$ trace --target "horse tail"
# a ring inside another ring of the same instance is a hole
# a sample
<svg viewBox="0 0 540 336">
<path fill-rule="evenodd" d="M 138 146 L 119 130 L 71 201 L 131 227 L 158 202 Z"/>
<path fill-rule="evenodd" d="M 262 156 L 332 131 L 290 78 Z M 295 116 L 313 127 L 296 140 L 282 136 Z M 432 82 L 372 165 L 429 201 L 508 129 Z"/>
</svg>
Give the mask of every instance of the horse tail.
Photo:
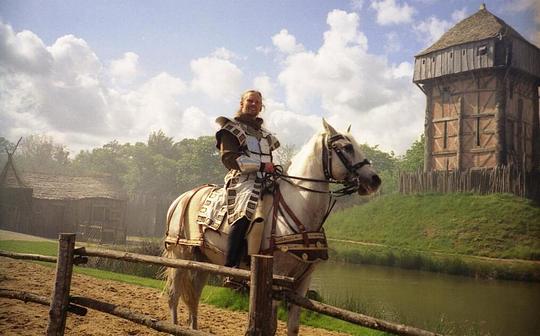
<svg viewBox="0 0 540 336">
<path fill-rule="evenodd" d="M 197 307 L 200 296 L 201 285 L 204 286 L 203 284 L 198 284 L 196 280 L 197 272 L 181 268 L 166 267 L 161 273 L 160 276 L 165 282 L 162 293 L 162 295 L 166 295 L 170 298 L 176 298 L 180 297 L 184 303 L 188 306 L 191 311 Z M 198 260 L 197 255 L 196 247 L 179 245 L 169 245 L 163 251 L 162 256 L 168 258 L 191 260 Z"/>
</svg>

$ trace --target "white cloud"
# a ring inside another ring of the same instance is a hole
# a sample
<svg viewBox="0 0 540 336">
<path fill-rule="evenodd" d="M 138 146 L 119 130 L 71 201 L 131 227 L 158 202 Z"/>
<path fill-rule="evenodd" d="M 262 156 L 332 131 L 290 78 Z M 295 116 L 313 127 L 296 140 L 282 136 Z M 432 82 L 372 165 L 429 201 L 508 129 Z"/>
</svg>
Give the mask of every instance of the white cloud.
<svg viewBox="0 0 540 336">
<path fill-rule="evenodd" d="M 412 79 L 412 76 L 414 69 L 412 64 L 408 62 L 401 62 L 397 67 L 393 67 L 392 69 L 393 77 L 396 78 L 400 78 L 407 77 Z"/>
<path fill-rule="evenodd" d="M 183 111 L 183 113 L 180 124 L 176 126 L 181 127 L 181 132 L 184 137 L 195 138 L 200 136 L 203 134 L 211 134 L 215 132 L 216 123 L 214 121 L 215 118 L 208 115 L 204 111 L 199 108 L 194 106 L 191 106 Z"/>
<path fill-rule="evenodd" d="M 451 14 L 451 20 L 440 19 L 436 16 L 432 16 L 420 22 L 413 26 L 413 28 L 416 33 L 419 40 L 424 42 L 427 46 L 437 41 L 441 36 L 458 22 L 464 19 L 467 15 L 467 8 L 463 8 L 455 11 Z"/>
<path fill-rule="evenodd" d="M 194 75 L 191 85 L 193 90 L 202 92 L 211 98 L 216 100 L 220 99 L 228 101 L 235 100 L 240 91 L 243 74 L 241 70 L 236 65 L 229 61 L 215 57 L 204 57 L 191 61 L 191 69 Z"/>
<path fill-rule="evenodd" d="M 412 17 L 416 12 L 416 10 L 405 2 L 401 5 L 394 0 L 374 0 L 371 4 L 371 8 L 377 11 L 377 23 L 382 25 L 386 25 L 408 23 L 412 21 Z"/>
<path fill-rule="evenodd" d="M 279 51 L 287 54 L 291 54 L 303 51 L 304 47 L 300 44 L 296 44 L 296 39 L 293 35 L 289 34 L 286 29 L 282 29 L 279 33 L 273 36 L 272 39 L 273 44 L 277 47 Z"/>
<path fill-rule="evenodd" d="M 427 19 L 418 23 L 418 24 L 414 26 L 414 29 L 421 40 L 427 45 L 431 44 L 437 41 L 448 29 L 452 27 L 452 23 L 448 21 L 440 19 L 434 16 L 432 16 Z"/>
<path fill-rule="evenodd" d="M 219 47 L 221 48 L 217 48 L 211 55 L 212 56 L 220 59 L 229 60 L 240 59 L 240 57 L 238 56 L 233 52 L 223 47 Z"/>
<path fill-rule="evenodd" d="M 118 84 L 130 84 L 135 79 L 138 74 L 138 64 L 139 56 L 132 52 L 125 52 L 122 58 L 111 61 L 109 67 L 109 74 L 113 83 Z"/>
<path fill-rule="evenodd" d="M 184 80 L 164 72 L 142 81 L 141 85 L 121 91 L 109 85 L 131 80 L 138 75 L 138 56 L 134 53 L 125 53 L 122 58 L 108 62 L 106 68 L 85 40 L 71 35 L 60 37 L 50 46 L 46 46 L 37 35 L 28 31 L 16 33 L 10 26 L 0 22 L 0 129 L 0 134 L 10 139 L 37 133 L 50 135 L 57 141 L 68 145 L 73 154 L 82 149 L 99 146 L 114 139 L 121 141 L 144 141 L 152 130 L 162 129 L 169 135 L 179 139 L 189 136 L 198 136 L 212 132 L 213 117 L 207 115 L 204 111 L 189 102 L 185 95 L 191 90 Z M 213 57 L 198 60 L 194 65 L 195 83 L 211 94 L 224 92 L 218 88 L 205 86 L 205 78 L 208 82 L 212 72 L 230 69 L 225 75 L 232 75 L 234 82 L 238 82 L 238 69 L 231 62 Z M 198 66 L 209 65 L 207 69 L 199 71 Z M 222 86 L 228 83 L 218 81 Z M 234 91 L 235 98 L 239 91 Z"/>
<path fill-rule="evenodd" d="M 0 56 L 0 70 L 3 72 L 19 72 L 41 74 L 49 72 L 52 66 L 52 58 L 41 39 L 33 33 L 26 30 L 16 33 L 10 25 L 3 24 L 0 20 Z"/>
<path fill-rule="evenodd" d="M 461 21 L 467 17 L 467 9 L 466 7 L 462 8 L 463 9 L 453 11 L 452 15 L 451 16 L 452 20 L 457 23 L 457 22 Z"/>
<path fill-rule="evenodd" d="M 255 49 L 256 51 L 261 53 L 265 55 L 267 55 L 271 53 L 272 52 L 272 48 L 271 47 L 263 46 L 257 46 Z"/>
<path fill-rule="evenodd" d="M 320 119 L 313 112 L 313 108 L 322 108 L 329 121 L 340 128 L 345 128 L 349 123 L 353 123 L 353 131 L 359 141 L 373 144 L 380 144 L 382 149 L 403 152 L 422 131 L 424 115 L 424 98 L 420 91 L 411 84 L 412 66 L 408 61 L 395 66 L 388 64 L 386 58 L 368 53 L 366 36 L 358 29 L 359 19 L 358 14 L 335 10 L 328 14 L 327 22 L 330 28 L 324 33 L 324 42 L 317 51 L 306 51 L 289 55 L 283 63 L 283 68 L 278 77 L 280 83 L 285 89 L 287 106 L 273 110 L 269 109 L 270 121 L 280 136 L 284 136 L 283 142 L 292 142 L 298 144 L 299 139 L 307 139 L 314 129 L 319 129 Z"/>
<path fill-rule="evenodd" d="M 534 22 L 536 23 L 536 27 L 526 35 L 538 46 L 540 46 L 540 2 L 536 0 L 515 0 L 513 1 L 509 1 L 505 3 L 504 10 L 514 12 L 532 11 L 534 16 Z"/>
<path fill-rule="evenodd" d="M 253 81 L 253 88 L 260 91 L 264 96 L 265 100 L 273 97 L 275 92 L 275 84 L 269 76 L 265 75 L 263 75 L 256 77 Z"/>
<path fill-rule="evenodd" d="M 54 60 L 53 65 L 53 77 L 63 85 L 70 86 L 76 86 L 95 85 L 102 70 L 102 65 L 95 54 L 84 40 L 71 35 L 67 35 L 57 39 L 53 45 L 46 48 Z"/>
</svg>

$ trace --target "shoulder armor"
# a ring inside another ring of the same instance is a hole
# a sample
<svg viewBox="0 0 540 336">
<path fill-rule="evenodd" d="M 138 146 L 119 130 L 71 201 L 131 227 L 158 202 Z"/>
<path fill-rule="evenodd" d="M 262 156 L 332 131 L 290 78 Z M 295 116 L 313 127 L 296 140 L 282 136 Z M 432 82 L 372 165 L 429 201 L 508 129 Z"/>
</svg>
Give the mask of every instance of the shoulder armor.
<svg viewBox="0 0 540 336">
<path fill-rule="evenodd" d="M 226 117 L 221 116 L 216 119 L 216 121 L 222 128 L 216 133 L 216 137 L 219 137 L 219 135 L 222 131 L 226 131 L 230 133 L 238 139 L 240 146 L 244 146 L 246 142 L 246 134 L 243 128 L 240 123 L 234 120 L 230 119 Z"/>
</svg>

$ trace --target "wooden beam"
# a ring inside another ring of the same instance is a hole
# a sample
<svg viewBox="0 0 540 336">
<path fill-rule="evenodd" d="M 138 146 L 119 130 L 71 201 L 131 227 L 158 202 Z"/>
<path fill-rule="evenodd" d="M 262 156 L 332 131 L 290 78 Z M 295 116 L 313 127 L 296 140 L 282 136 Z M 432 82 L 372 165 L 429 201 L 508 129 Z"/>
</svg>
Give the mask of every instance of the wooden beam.
<svg viewBox="0 0 540 336">
<path fill-rule="evenodd" d="M 426 97 L 426 106 L 424 131 L 425 135 L 424 156 L 424 171 L 430 171 L 432 168 L 432 161 L 431 163 L 432 158 L 431 154 L 432 150 L 432 127 L 433 129 L 432 122 L 432 106 L 433 97 L 432 99 L 433 91 L 433 86 L 429 86 L 426 91 L 427 92 Z M 426 86 L 423 87 L 426 88 Z"/>
<path fill-rule="evenodd" d="M 16 253 L 8 251 L 0 250 L 0 256 L 8 257 L 13 259 L 32 260 L 39 261 L 56 263 L 57 262 L 57 258 L 52 256 L 48 256 L 33 254 L 20 253 Z"/>
<path fill-rule="evenodd" d="M 261 255 L 253 255 L 251 258 L 251 276 L 250 285 L 249 308 L 249 318 L 248 329 L 245 336 L 272 336 L 275 332 L 272 327 L 273 323 L 272 296 L 272 283 L 273 261 L 273 256 Z"/>
<path fill-rule="evenodd" d="M 60 234 L 58 249 L 58 255 L 56 271 L 56 275 L 49 313 L 49 320 L 47 330 L 47 336 L 57 336 L 64 335 L 66 320 L 67 310 L 69 303 L 69 294 L 72 275 L 75 240 L 76 236 L 75 234 Z"/>
<path fill-rule="evenodd" d="M 413 327 L 400 324 L 393 323 L 361 314 L 352 312 L 315 301 L 300 296 L 288 291 L 282 291 L 274 297 L 277 299 L 282 299 L 304 308 L 330 316 L 358 325 L 373 329 L 384 331 L 397 335 L 418 336 L 442 336 L 442 335 L 428 331 Z"/>
<path fill-rule="evenodd" d="M 30 302 L 39 304 L 47 306 L 50 306 L 50 301 L 48 298 L 37 295 L 33 293 L 27 292 L 8 289 L 0 289 L 0 297 L 20 300 L 25 302 Z M 87 312 L 86 308 L 71 304 L 69 304 L 67 309 L 69 313 L 73 313 L 80 316 L 85 316 Z"/>
<path fill-rule="evenodd" d="M 463 144 L 462 146 L 463 138 L 462 140 L 463 134 L 463 124 L 464 103 L 464 99 L 462 96 L 458 98 L 459 109 L 457 112 L 457 120 L 458 118 L 457 127 L 457 142 L 456 167 L 459 172 L 462 168 Z"/>
<path fill-rule="evenodd" d="M 73 303 L 105 313 L 110 314 L 146 326 L 159 331 L 174 335 L 185 336 L 207 336 L 211 334 L 201 331 L 185 329 L 173 324 L 156 319 L 147 315 L 136 313 L 124 307 L 105 302 L 90 298 L 77 296 L 72 296 L 70 299 Z"/>
<path fill-rule="evenodd" d="M 250 279 L 250 272 L 246 270 L 228 267 L 207 263 L 188 260 L 166 258 L 126 252 L 101 249 L 86 247 L 82 247 L 75 250 L 75 255 L 94 257 L 103 257 L 131 262 L 144 263 L 176 268 L 184 268 L 233 277 L 246 280 Z M 278 275 L 274 275 L 273 280 L 274 284 L 282 286 L 289 287 L 294 284 L 295 280 L 294 278 Z"/>
</svg>

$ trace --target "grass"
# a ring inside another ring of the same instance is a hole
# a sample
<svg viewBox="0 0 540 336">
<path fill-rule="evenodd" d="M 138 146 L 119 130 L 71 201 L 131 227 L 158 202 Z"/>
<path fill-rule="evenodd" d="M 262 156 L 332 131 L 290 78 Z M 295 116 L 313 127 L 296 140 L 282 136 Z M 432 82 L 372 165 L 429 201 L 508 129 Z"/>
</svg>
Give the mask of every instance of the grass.
<svg viewBox="0 0 540 336">
<path fill-rule="evenodd" d="M 301 324 L 323 329 L 344 332 L 354 335 L 380 336 L 388 334 L 379 331 L 363 328 L 346 322 L 313 312 L 303 310 L 301 314 Z M 248 311 L 248 298 L 247 294 L 238 293 L 227 288 L 212 286 L 206 286 L 202 292 L 201 302 L 217 307 L 235 311 Z M 101 279 L 117 281 L 135 285 L 153 288 L 163 290 L 164 281 L 148 277 L 126 274 L 88 267 L 74 266 L 74 272 L 78 274 L 82 274 L 96 278 Z M 53 256 L 57 255 L 57 242 L 17 241 L 8 241 L 4 240 L 0 242 L 0 249 L 14 252 L 39 254 Z M 278 313 L 279 319 L 286 320 L 286 313 L 284 307 L 280 307 Z M 53 263 L 39 262 L 37 263 L 50 267 L 54 267 Z"/>
<path fill-rule="evenodd" d="M 334 214 L 329 218 L 325 227 L 328 237 L 333 238 L 382 244 L 396 248 L 433 252 L 491 257 L 496 258 L 513 258 L 531 260 L 540 260 L 540 207 L 525 199 L 506 194 L 495 194 L 484 196 L 469 194 L 427 194 L 410 196 L 393 194 L 381 197 L 365 205 L 344 210 Z"/>
<path fill-rule="evenodd" d="M 351 243 L 329 241 L 332 259 L 353 263 L 373 264 L 487 278 L 540 281 L 540 264 L 508 260 L 489 260 L 474 257 L 483 257 L 505 259 L 520 259 L 534 261 L 540 260 L 540 208 L 529 200 L 506 194 L 495 194 L 484 196 L 469 194 L 427 194 L 407 196 L 394 194 L 381 197 L 367 204 L 343 210 L 332 215 L 325 226 L 328 238 L 351 241 Z M 372 245 L 353 244 L 353 242 L 364 242 Z"/>
</svg>

